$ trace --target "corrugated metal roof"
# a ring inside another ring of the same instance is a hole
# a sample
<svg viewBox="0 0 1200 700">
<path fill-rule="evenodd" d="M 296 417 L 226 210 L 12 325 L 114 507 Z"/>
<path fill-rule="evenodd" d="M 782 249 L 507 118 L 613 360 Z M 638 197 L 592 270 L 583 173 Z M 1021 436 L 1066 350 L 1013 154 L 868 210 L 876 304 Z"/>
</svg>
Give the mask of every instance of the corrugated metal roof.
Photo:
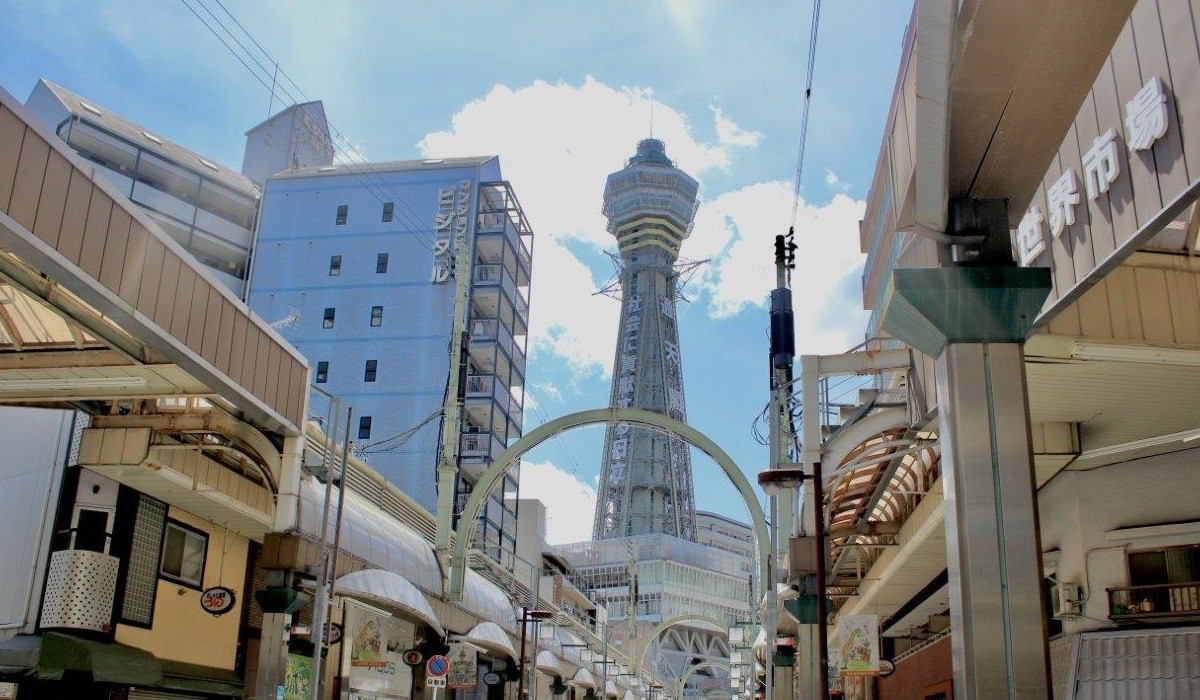
<svg viewBox="0 0 1200 700">
<path fill-rule="evenodd" d="M 234 170 L 176 143 L 141 125 L 137 124 L 114 112 L 43 78 L 41 82 L 47 86 L 71 114 L 114 133 L 144 149 L 193 170 L 201 175 L 254 198 L 259 197 L 259 189 L 249 178 Z M 49 125 L 54 129 L 58 125 Z"/>
<path fill-rule="evenodd" d="M 1068 697 L 1077 700 L 1114 700 L 1127 698 L 1173 700 L 1194 699 L 1200 697 L 1200 626 L 1191 628 L 1088 632 L 1081 635 L 1075 672 L 1074 687 Z"/>
</svg>

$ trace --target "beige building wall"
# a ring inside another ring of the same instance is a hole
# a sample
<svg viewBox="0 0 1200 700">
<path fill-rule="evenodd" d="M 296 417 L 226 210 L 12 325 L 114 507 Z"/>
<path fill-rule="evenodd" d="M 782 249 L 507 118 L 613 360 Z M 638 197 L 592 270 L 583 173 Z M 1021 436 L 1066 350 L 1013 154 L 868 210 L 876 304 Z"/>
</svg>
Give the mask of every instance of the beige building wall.
<svg viewBox="0 0 1200 700">
<path fill-rule="evenodd" d="M 235 669 L 238 638 L 243 606 L 249 593 L 245 590 L 246 570 L 249 542 L 247 538 L 171 506 L 167 517 L 207 533 L 209 538 L 203 578 L 205 588 L 222 585 L 235 591 L 237 598 L 234 609 L 217 618 L 200 608 L 200 591 L 163 579 L 158 580 L 152 628 L 146 629 L 122 624 L 117 626 L 116 641 L 153 652 L 158 658 L 229 670 Z"/>
</svg>

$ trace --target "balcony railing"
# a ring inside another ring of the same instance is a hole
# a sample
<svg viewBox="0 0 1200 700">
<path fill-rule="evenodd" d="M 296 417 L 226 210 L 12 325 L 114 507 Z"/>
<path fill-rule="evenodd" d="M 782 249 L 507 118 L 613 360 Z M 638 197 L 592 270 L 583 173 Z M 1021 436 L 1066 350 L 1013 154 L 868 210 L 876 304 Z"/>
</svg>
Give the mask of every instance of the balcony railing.
<svg viewBox="0 0 1200 700">
<path fill-rule="evenodd" d="M 523 375 L 525 370 L 525 353 L 523 347 L 523 340 L 514 338 L 508 328 L 496 318 L 476 318 L 471 321 L 470 328 L 470 335 L 472 346 L 477 348 L 479 343 L 494 342 L 501 346 L 510 359 L 517 367 L 518 372 Z"/>
<path fill-rule="evenodd" d="M 500 234 L 505 236 L 516 251 L 526 271 L 530 270 L 531 262 L 531 252 L 528 240 L 529 236 L 528 232 L 522 235 L 506 211 L 502 211 L 479 212 L 477 220 L 477 234 L 489 235 L 494 234 Z"/>
<path fill-rule="evenodd" d="M 503 290 L 520 316 L 524 319 L 528 312 L 528 303 L 525 297 L 528 293 L 528 287 L 523 290 L 518 288 L 514 279 L 505 267 L 499 264 L 477 264 L 474 268 L 474 282 L 477 288 L 485 288 L 498 287 Z"/>
<path fill-rule="evenodd" d="M 1200 617 L 1200 581 L 1192 582 L 1108 588 L 1110 620 L 1119 621 L 1136 621 L 1154 619 L 1193 617 Z"/>
<path fill-rule="evenodd" d="M 68 549 L 52 552 L 48 574 L 40 624 L 42 628 L 86 630 L 96 632 L 108 632 L 111 628 L 112 615 L 120 560 L 105 553 L 83 549 Z"/>
</svg>

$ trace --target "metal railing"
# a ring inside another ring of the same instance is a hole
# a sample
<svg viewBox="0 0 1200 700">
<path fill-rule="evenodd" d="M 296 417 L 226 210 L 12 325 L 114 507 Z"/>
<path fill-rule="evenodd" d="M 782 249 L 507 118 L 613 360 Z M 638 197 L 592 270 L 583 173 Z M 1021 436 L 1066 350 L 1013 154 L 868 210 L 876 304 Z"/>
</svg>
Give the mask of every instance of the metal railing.
<svg viewBox="0 0 1200 700">
<path fill-rule="evenodd" d="M 1189 582 L 1107 588 L 1110 618 L 1115 621 L 1124 620 L 1134 620 L 1186 616 L 1200 616 L 1200 581 Z"/>
</svg>

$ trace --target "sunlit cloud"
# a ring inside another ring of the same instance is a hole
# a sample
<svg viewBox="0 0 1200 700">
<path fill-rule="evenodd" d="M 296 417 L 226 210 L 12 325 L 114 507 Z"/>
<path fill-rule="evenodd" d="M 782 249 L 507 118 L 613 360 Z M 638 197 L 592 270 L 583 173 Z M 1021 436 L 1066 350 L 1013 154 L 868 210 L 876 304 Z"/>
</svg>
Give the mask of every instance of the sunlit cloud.
<svg viewBox="0 0 1200 700">
<path fill-rule="evenodd" d="M 549 545 L 583 541 L 591 538 L 592 521 L 596 500 L 596 489 L 573 474 L 559 468 L 552 462 L 536 462 L 524 461 L 521 467 L 520 490 L 521 497 L 538 499 L 546 506 L 546 540 Z"/>
</svg>

